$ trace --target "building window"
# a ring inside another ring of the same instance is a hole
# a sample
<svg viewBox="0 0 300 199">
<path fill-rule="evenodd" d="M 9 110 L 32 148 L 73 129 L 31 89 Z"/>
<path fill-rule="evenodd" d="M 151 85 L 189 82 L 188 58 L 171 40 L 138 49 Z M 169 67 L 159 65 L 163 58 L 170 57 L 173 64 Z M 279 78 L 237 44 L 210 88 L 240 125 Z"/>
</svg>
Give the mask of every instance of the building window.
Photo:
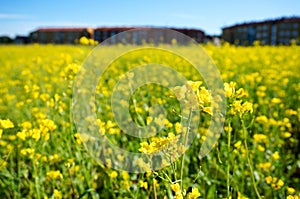
<svg viewBox="0 0 300 199">
<path fill-rule="evenodd" d="M 106 40 L 107 38 L 107 31 L 103 31 L 103 40 Z"/>
<path fill-rule="evenodd" d="M 73 43 L 75 39 L 73 36 L 73 32 L 68 32 L 67 36 L 68 34 L 68 43 Z"/>
<path fill-rule="evenodd" d="M 100 41 L 100 31 L 96 31 L 94 37 L 95 40 Z"/>
<path fill-rule="evenodd" d="M 32 34 L 32 38 L 35 39 L 37 39 L 38 36 L 36 32 Z"/>
<path fill-rule="evenodd" d="M 59 32 L 54 32 L 54 41 L 55 43 L 59 43 L 60 37 Z"/>
<path fill-rule="evenodd" d="M 65 32 L 60 32 L 60 43 L 64 43 L 65 39 Z"/>
<path fill-rule="evenodd" d="M 263 32 L 262 35 L 262 37 L 266 38 L 268 34 L 266 33 L 268 32 Z"/>
<path fill-rule="evenodd" d="M 264 31 L 267 31 L 268 29 L 268 25 L 264 25 L 263 28 Z"/>
<path fill-rule="evenodd" d="M 298 23 L 294 23 L 293 26 L 294 29 L 298 29 Z"/>
<path fill-rule="evenodd" d="M 201 35 L 201 33 L 199 31 L 197 34 L 197 41 L 200 42 L 202 38 Z"/>
<path fill-rule="evenodd" d="M 261 37 L 261 33 L 257 33 L 256 36 L 258 38 L 260 38 Z"/>
<path fill-rule="evenodd" d="M 116 38 L 115 35 L 114 37 L 115 33 L 113 30 L 110 34 L 111 35 L 110 39 L 113 44 L 117 43 L 116 42 Z"/>
<path fill-rule="evenodd" d="M 40 39 L 42 43 L 46 43 L 46 33 L 45 32 L 41 32 L 40 35 Z"/>
<path fill-rule="evenodd" d="M 260 31 L 261 30 L 261 26 L 257 26 L 257 31 Z"/>
<path fill-rule="evenodd" d="M 136 44 L 138 40 L 138 36 L 137 32 L 132 32 L 132 43 L 135 44 Z"/>
<path fill-rule="evenodd" d="M 284 36 L 284 31 L 282 29 L 279 33 L 279 36 L 282 37 Z"/>
<path fill-rule="evenodd" d="M 292 34 L 292 35 L 295 39 L 298 35 L 298 33 L 295 29 Z"/>
<path fill-rule="evenodd" d="M 287 37 L 285 40 L 285 44 L 289 44 L 290 42 L 290 41 Z"/>
<path fill-rule="evenodd" d="M 276 25 L 272 25 L 271 33 L 272 32 L 274 35 L 276 33 L 277 27 Z"/>
</svg>

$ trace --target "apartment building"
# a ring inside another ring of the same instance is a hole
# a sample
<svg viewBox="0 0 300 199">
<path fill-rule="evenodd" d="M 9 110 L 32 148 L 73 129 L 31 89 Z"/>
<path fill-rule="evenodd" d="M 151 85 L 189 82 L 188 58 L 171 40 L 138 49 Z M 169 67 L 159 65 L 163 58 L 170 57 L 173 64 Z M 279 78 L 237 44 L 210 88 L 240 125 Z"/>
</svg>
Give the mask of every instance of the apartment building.
<svg viewBox="0 0 300 199">
<path fill-rule="evenodd" d="M 282 18 L 271 20 L 267 20 L 258 22 L 254 22 L 232 25 L 234 26 L 224 27 L 222 30 L 222 39 L 232 44 L 243 45 L 252 45 L 254 41 L 260 41 L 261 44 L 268 45 L 276 45 L 280 44 L 287 45 L 293 40 L 300 40 L 300 17 L 291 17 L 289 18 Z"/>
<path fill-rule="evenodd" d="M 44 44 L 48 43 L 63 44 L 72 44 L 74 43 L 82 37 L 84 36 L 88 38 L 93 38 L 93 36 L 94 30 L 90 28 L 40 28 L 35 31 L 31 32 L 29 38 L 30 36 L 30 41 L 33 43 L 40 43 Z"/>
</svg>

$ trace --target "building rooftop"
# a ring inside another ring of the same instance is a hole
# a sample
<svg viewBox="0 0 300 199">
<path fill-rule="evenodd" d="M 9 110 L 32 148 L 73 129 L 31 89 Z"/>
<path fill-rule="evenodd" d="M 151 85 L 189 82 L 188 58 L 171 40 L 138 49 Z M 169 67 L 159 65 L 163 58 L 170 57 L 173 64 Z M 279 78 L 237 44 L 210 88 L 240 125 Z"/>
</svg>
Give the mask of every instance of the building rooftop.
<svg viewBox="0 0 300 199">
<path fill-rule="evenodd" d="M 74 28 L 76 27 L 72 28 L 74 27 L 70 28 L 61 28 L 57 27 L 55 28 L 40 28 L 35 31 L 40 32 L 50 32 L 65 31 L 83 31 L 89 29 L 91 28 L 78 27 Z"/>
<path fill-rule="evenodd" d="M 117 30 L 124 31 L 132 29 L 136 29 L 151 28 L 159 28 L 157 29 L 162 28 L 162 29 L 167 27 L 164 27 L 160 27 L 146 26 L 145 26 L 126 26 L 122 27 L 99 27 L 94 29 L 95 31 L 100 30 L 106 31 L 115 30 L 113 31 Z M 200 31 L 204 32 L 202 30 L 198 29 L 184 28 L 180 28 L 168 27 L 166 28 L 169 29 L 175 30 L 179 30 L 196 31 Z"/>
<path fill-rule="evenodd" d="M 259 21 L 248 22 L 236 24 L 231 26 L 221 28 L 224 30 L 225 29 L 229 29 L 233 28 L 246 26 L 251 25 L 258 25 L 268 23 L 286 22 L 300 22 L 300 17 L 299 17 L 293 16 L 295 17 L 285 17 L 274 19 Z"/>
</svg>

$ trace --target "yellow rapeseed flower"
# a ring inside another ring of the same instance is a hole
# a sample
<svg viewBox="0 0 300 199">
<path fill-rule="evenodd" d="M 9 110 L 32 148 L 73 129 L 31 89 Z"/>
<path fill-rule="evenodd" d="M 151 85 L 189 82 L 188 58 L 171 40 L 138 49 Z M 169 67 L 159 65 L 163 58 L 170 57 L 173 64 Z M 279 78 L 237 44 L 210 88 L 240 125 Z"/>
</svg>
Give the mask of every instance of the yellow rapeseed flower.
<svg viewBox="0 0 300 199">
<path fill-rule="evenodd" d="M 139 181 L 139 185 L 141 188 L 148 189 L 148 183 L 141 180 Z"/>
<path fill-rule="evenodd" d="M 54 199 L 62 199 L 62 195 L 61 191 L 60 191 L 56 189 L 54 189 L 53 195 Z"/>
<path fill-rule="evenodd" d="M 277 104 L 281 103 L 281 99 L 277 98 L 272 98 L 271 103 L 276 104 Z"/>
<path fill-rule="evenodd" d="M 290 187 L 288 187 L 287 190 L 289 194 L 294 194 L 296 192 L 294 188 Z"/>
<path fill-rule="evenodd" d="M 241 147 L 242 143 L 243 142 L 239 141 L 235 143 L 234 146 L 238 149 Z"/>
<path fill-rule="evenodd" d="M 249 199 L 249 198 L 244 196 L 239 192 L 238 191 L 238 195 L 237 199 Z"/>
<path fill-rule="evenodd" d="M 21 149 L 20 153 L 25 156 L 29 156 L 29 158 L 32 158 L 34 154 L 35 150 L 31 148 L 24 148 L 26 149 Z"/>
<path fill-rule="evenodd" d="M 63 176 L 59 170 L 54 170 L 56 171 L 48 171 L 46 175 L 47 180 L 62 179 L 63 177 Z"/>
<path fill-rule="evenodd" d="M 118 174 L 116 171 L 112 171 L 109 175 L 111 179 L 113 179 L 117 178 Z"/>
<path fill-rule="evenodd" d="M 265 151 L 265 147 L 261 146 L 263 145 L 258 145 L 257 147 L 258 151 L 264 152 Z"/>
<path fill-rule="evenodd" d="M 264 123 L 268 123 L 268 118 L 264 115 L 260 115 L 262 116 L 257 116 L 255 120 L 257 122 L 264 124 Z"/>
<path fill-rule="evenodd" d="M 266 162 L 264 163 L 260 163 L 258 164 L 258 168 L 259 168 L 263 169 L 268 170 L 272 167 L 272 163 L 270 162 Z"/>
<path fill-rule="evenodd" d="M 286 199 L 300 199 L 300 197 L 296 195 L 292 196 L 294 195 L 289 195 L 289 197 L 288 195 Z"/>
<path fill-rule="evenodd" d="M 272 156 L 274 160 L 279 160 L 280 158 L 279 152 L 277 151 L 275 152 L 274 152 Z"/>
<path fill-rule="evenodd" d="M 186 82 L 189 83 L 187 84 L 191 86 L 193 91 L 196 92 L 203 83 L 202 81 L 190 81 Z"/>
<path fill-rule="evenodd" d="M 262 134 L 254 134 L 253 137 L 254 142 L 259 143 L 266 143 L 268 139 L 268 137 L 266 135 Z"/>
<path fill-rule="evenodd" d="M 235 88 L 236 84 L 235 82 L 231 82 L 228 84 L 229 83 L 224 83 L 225 95 L 226 97 L 230 97 L 229 98 L 234 96 L 235 92 Z"/>
<path fill-rule="evenodd" d="M 14 128 L 14 124 L 8 119 L 4 120 L 0 119 L 0 128 L 5 129 Z"/>
<path fill-rule="evenodd" d="M 181 194 L 181 192 L 180 185 L 177 183 L 173 184 L 171 186 L 172 191 L 174 191 L 177 196 L 177 194 Z"/>
<path fill-rule="evenodd" d="M 277 183 L 277 189 L 280 189 L 284 184 L 284 183 L 280 178 Z"/>
<path fill-rule="evenodd" d="M 188 194 L 188 199 L 195 199 L 199 197 L 201 195 L 198 189 L 199 188 L 194 187 L 196 188 L 192 188 L 192 192 Z"/>
<path fill-rule="evenodd" d="M 271 176 L 267 176 L 265 179 L 268 185 L 269 184 L 272 182 L 272 177 Z"/>
<path fill-rule="evenodd" d="M 236 92 L 236 96 L 237 98 L 241 98 L 248 97 L 248 93 L 242 88 L 238 89 Z"/>
<path fill-rule="evenodd" d="M 242 100 L 237 100 L 233 102 L 232 107 L 232 113 L 233 115 L 237 114 L 241 117 L 244 113 L 248 112 L 252 113 L 253 111 L 253 104 L 249 102 L 245 101 L 247 102 L 242 103 Z"/>
<path fill-rule="evenodd" d="M 168 137 L 161 137 L 163 138 L 157 137 L 152 137 L 151 140 L 150 145 L 149 143 L 145 141 L 141 143 L 140 144 L 141 147 L 138 150 L 143 153 L 146 154 L 151 154 L 159 151 L 165 148 L 170 144 L 174 143 L 178 138 L 178 136 L 176 136 L 172 133 L 170 133 L 169 132 Z"/>
</svg>

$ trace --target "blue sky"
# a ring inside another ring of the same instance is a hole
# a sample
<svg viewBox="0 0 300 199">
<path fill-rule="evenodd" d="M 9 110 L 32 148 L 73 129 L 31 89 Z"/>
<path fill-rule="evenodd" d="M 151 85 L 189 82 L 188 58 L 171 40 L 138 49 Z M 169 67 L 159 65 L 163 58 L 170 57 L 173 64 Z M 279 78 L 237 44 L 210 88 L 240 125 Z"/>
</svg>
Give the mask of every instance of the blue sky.
<svg viewBox="0 0 300 199">
<path fill-rule="evenodd" d="M 160 0 L 90 0 L 86 1 L 72 0 L 48 0 L 0 0 L 0 35 L 8 35 L 12 37 L 16 35 L 25 35 L 34 30 L 40 27 L 76 27 L 123 26 L 142 26 L 144 25 L 151 26 L 198 28 L 203 30 L 208 34 L 220 34 L 222 27 L 227 26 L 246 21 L 251 21 L 276 18 L 283 16 L 291 16 L 295 15 L 300 16 L 300 0 L 250 0 L 246 1 L 238 0 Z"/>
</svg>

